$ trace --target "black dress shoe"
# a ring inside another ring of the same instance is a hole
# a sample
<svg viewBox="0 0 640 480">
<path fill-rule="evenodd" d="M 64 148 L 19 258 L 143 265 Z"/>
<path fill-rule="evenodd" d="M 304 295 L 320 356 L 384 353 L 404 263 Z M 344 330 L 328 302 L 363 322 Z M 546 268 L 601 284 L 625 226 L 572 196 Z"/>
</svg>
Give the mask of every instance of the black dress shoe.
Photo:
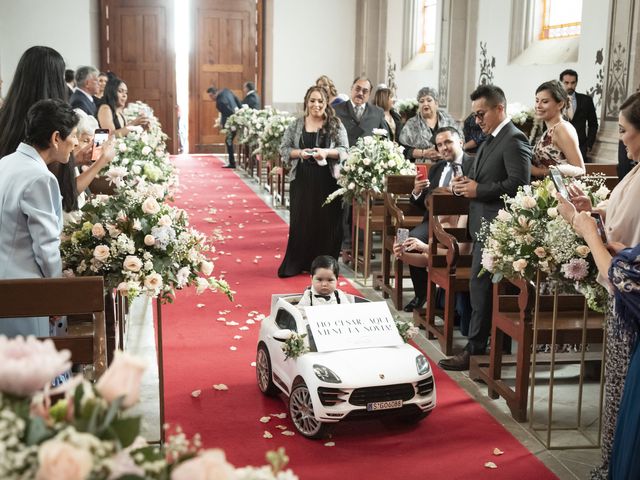
<svg viewBox="0 0 640 480">
<path fill-rule="evenodd" d="M 466 350 L 461 353 L 453 357 L 440 360 L 438 364 L 442 369 L 452 371 L 463 371 L 469 369 L 470 361 L 470 353 Z"/>
<path fill-rule="evenodd" d="M 415 309 L 417 309 L 423 307 L 426 302 L 426 299 L 424 299 L 417 297 L 415 297 L 402 309 L 406 312 L 411 312 Z"/>
<path fill-rule="evenodd" d="M 224 168 L 234 169 L 237 167 L 234 165 L 226 165 L 221 168 Z"/>
</svg>

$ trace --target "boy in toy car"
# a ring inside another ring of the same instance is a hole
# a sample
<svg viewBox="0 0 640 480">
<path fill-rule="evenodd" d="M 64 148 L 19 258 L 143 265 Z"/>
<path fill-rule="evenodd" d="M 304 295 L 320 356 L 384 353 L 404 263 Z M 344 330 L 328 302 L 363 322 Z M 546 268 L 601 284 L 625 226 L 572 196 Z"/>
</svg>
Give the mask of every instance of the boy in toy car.
<svg viewBox="0 0 640 480">
<path fill-rule="evenodd" d="M 352 295 L 345 293 L 337 288 L 337 280 L 339 273 L 339 268 L 338 261 L 333 257 L 326 255 L 322 255 L 315 258 L 311 265 L 311 286 L 305 290 L 298 304 L 299 307 L 306 306 L 313 306 L 329 304 L 336 304 L 353 303 L 354 299 Z"/>
</svg>

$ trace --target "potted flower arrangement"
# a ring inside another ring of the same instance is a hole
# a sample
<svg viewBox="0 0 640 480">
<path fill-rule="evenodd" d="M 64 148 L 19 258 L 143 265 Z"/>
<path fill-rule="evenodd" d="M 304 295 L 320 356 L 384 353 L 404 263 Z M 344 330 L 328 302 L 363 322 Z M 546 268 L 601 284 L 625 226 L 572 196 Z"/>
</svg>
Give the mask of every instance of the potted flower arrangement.
<svg viewBox="0 0 640 480">
<path fill-rule="evenodd" d="M 282 112 L 274 109 L 272 115 L 266 119 L 263 130 L 258 133 L 258 148 L 252 153 L 261 155 L 265 159 L 271 160 L 277 158 L 279 154 L 280 145 L 286 129 L 295 121 L 295 117 L 286 112 Z"/>
<path fill-rule="evenodd" d="M 113 363 L 94 386 L 79 376 L 54 390 L 48 388 L 52 379 L 69 368 L 69 352 L 65 350 L 58 352 L 51 340 L 40 341 L 33 337 L 9 339 L 0 335 L 0 453 L 0 478 L 8 480 L 36 479 L 41 480 L 142 480 L 146 479 L 183 480 L 196 478 L 290 480 L 298 478 L 289 470 L 284 470 L 289 460 L 283 449 L 266 454 L 270 466 L 236 468 L 227 462 L 223 451 L 218 449 L 203 450 L 198 435 L 189 440 L 178 427 L 164 446 L 150 445 L 140 436 L 141 417 L 127 415 L 125 411 L 139 400 L 140 383 L 145 363 L 123 352 L 117 352 Z M 53 395 L 65 396 L 53 404 Z"/>
<path fill-rule="evenodd" d="M 231 298 L 231 292 L 227 283 L 212 277 L 213 263 L 207 260 L 205 253 L 214 248 L 206 240 L 203 234 L 190 227 L 186 212 L 162 202 L 165 195 L 165 186 L 139 182 L 136 186 L 122 189 L 114 196 L 98 195 L 84 206 L 80 220 L 67 224 L 63 231 L 61 246 L 65 276 L 103 275 L 106 288 L 117 288 L 121 294 L 131 297 L 144 293 L 153 297 L 161 295 L 163 300 L 170 301 L 175 290 L 195 283 L 199 294 L 207 289 L 219 290 Z"/>
<path fill-rule="evenodd" d="M 596 282 L 597 268 L 587 245 L 557 212 L 556 189 L 549 177 L 545 179 L 520 188 L 514 198 L 505 197 L 505 209 L 500 210 L 497 217 L 491 222 L 484 222 L 479 237 L 484 244 L 482 263 L 484 269 L 492 274 L 493 281 L 498 282 L 504 278 L 534 280 L 538 269 L 546 275 L 548 281 L 564 291 L 576 290 L 585 296 L 591 309 L 603 312 L 607 295 L 605 289 Z M 594 175 L 573 181 L 584 191 L 590 195 L 595 204 L 605 199 L 609 193 L 601 176 Z"/>
<path fill-rule="evenodd" d="M 374 130 L 374 136 L 360 137 L 355 146 L 350 148 L 348 158 L 341 167 L 338 182 L 340 188 L 327 197 L 325 204 L 329 203 L 342 196 L 346 202 L 356 201 L 362 204 L 368 193 L 382 193 L 386 175 L 416 175 L 415 166 L 404 157 L 402 147 L 387 139 L 385 130 Z"/>
</svg>

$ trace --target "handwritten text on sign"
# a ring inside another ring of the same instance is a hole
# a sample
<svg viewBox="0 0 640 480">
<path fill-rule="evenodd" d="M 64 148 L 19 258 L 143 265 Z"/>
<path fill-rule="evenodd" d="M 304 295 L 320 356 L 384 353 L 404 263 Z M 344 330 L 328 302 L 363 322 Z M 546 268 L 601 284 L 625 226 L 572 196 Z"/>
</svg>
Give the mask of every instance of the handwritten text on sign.
<svg viewBox="0 0 640 480">
<path fill-rule="evenodd" d="M 393 318 L 385 301 L 375 302 L 334 305 L 324 305 L 304 308 L 316 345 L 318 352 L 323 352 L 359 348 L 384 347 L 402 345 L 403 341 L 399 334 Z"/>
</svg>

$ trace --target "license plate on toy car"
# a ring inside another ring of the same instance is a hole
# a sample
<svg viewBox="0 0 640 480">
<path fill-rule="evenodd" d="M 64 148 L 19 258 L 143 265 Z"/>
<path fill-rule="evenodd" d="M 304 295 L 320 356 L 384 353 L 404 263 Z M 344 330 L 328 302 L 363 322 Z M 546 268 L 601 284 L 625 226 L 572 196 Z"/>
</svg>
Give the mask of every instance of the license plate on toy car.
<svg viewBox="0 0 640 480">
<path fill-rule="evenodd" d="M 391 400 L 393 401 L 373 402 L 367 404 L 367 411 L 373 411 L 400 408 L 404 405 L 402 400 Z"/>
</svg>

